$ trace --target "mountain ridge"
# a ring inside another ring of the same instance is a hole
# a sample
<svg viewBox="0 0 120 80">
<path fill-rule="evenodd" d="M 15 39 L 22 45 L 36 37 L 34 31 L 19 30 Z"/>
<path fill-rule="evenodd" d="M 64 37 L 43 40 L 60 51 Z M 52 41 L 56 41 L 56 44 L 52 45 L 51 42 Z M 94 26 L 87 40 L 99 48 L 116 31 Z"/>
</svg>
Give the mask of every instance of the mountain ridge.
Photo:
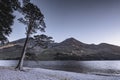
<svg viewBox="0 0 120 80">
<path fill-rule="evenodd" d="M 38 60 L 116 60 L 120 59 L 120 46 L 118 46 L 106 43 L 101 43 L 97 45 L 95 44 L 88 44 L 81 42 L 80 41 L 75 39 L 76 38 L 70 37 L 72 38 L 69 38 L 59 43 L 53 43 L 49 44 L 49 45 L 47 49 L 43 49 L 38 46 L 34 47 L 35 48 L 30 49 L 30 46 L 34 44 L 34 40 L 32 39 L 33 38 L 29 39 L 27 52 L 26 55 L 26 59 L 31 60 L 37 59 Z M 11 42 L 10 43 L 0 47 L 0 57 L 1 55 L 0 59 L 19 59 L 20 57 L 20 55 L 25 39 L 24 37 L 23 39 L 21 39 Z"/>
</svg>

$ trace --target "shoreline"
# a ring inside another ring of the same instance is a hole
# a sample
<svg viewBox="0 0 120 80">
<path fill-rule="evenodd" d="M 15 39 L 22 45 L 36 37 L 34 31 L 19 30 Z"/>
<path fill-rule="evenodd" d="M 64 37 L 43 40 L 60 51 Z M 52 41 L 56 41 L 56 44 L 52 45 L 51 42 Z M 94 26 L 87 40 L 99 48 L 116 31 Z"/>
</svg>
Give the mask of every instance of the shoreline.
<svg viewBox="0 0 120 80">
<path fill-rule="evenodd" d="M 38 68 L 34 68 L 24 67 L 24 70 L 26 71 L 18 71 L 16 70 L 12 67 L 0 67 L 0 80 L 118 80 L 120 79 L 120 75 L 119 74 L 115 75 L 109 75 L 101 74 L 103 75 L 97 74 L 90 74 L 80 73 L 70 72 L 64 71 L 54 70 L 46 69 Z"/>
</svg>

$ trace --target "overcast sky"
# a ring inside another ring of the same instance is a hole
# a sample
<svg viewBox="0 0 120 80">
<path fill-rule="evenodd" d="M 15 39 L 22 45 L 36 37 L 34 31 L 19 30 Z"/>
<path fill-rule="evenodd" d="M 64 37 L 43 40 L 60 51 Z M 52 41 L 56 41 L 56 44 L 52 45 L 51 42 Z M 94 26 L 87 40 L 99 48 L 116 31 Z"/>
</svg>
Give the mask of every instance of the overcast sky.
<svg viewBox="0 0 120 80">
<path fill-rule="evenodd" d="M 66 38 L 73 37 L 82 42 L 90 44 L 93 43 L 98 44 L 103 42 L 117 45 L 120 45 L 120 0 L 32 0 L 32 2 L 38 6 L 41 10 L 45 17 L 45 22 L 47 26 L 45 34 L 46 34 L 53 37 L 53 38 L 56 42 L 60 42 L 66 39 Z M 13 27 L 13 32 L 10 36 L 9 38 L 10 40 L 11 41 L 25 37 L 25 25 L 19 23 L 15 21 L 15 23 Z M 20 15 L 16 13 L 19 18 L 20 16 Z"/>
</svg>

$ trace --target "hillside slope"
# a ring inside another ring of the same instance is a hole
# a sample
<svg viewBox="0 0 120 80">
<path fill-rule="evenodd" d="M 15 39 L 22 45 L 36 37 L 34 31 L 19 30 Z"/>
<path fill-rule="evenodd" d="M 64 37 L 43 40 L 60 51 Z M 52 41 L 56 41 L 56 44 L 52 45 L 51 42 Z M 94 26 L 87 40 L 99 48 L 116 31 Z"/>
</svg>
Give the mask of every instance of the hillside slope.
<svg viewBox="0 0 120 80">
<path fill-rule="evenodd" d="M 28 43 L 28 47 L 27 52 L 26 59 L 35 60 L 35 59 L 38 60 L 119 60 L 120 58 L 120 47 L 118 46 L 113 45 L 104 43 L 98 44 L 100 45 L 90 44 L 86 44 L 79 41 L 73 38 L 69 38 L 59 43 L 53 43 L 49 44 L 48 48 L 46 49 L 42 49 L 41 47 L 37 46 L 33 48 L 29 48 L 34 44 L 34 40 L 32 39 L 30 39 Z M 21 39 L 16 41 L 10 42 L 10 43 L 0 47 L 0 59 L 19 59 L 25 39 Z"/>
</svg>

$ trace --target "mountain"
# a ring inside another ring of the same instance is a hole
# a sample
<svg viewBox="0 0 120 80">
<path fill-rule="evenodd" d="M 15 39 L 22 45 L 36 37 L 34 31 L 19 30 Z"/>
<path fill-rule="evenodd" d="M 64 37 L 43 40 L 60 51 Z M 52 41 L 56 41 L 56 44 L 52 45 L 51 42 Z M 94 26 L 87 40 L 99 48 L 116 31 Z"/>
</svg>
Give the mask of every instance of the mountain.
<svg viewBox="0 0 120 80">
<path fill-rule="evenodd" d="M 42 49 L 41 47 L 37 46 L 33 48 L 29 48 L 33 45 L 34 45 L 34 40 L 31 38 L 30 37 L 28 44 L 27 52 L 26 57 L 26 59 L 33 60 L 63 60 L 119 60 L 120 58 L 120 47 L 118 46 L 113 45 L 105 43 L 97 44 L 99 45 L 92 44 L 88 44 L 80 42 L 80 41 L 73 38 L 69 38 L 59 43 L 53 43 L 49 44 L 47 49 Z M 22 49 L 25 39 L 23 38 L 24 39 L 17 40 L 9 43 L 5 45 L 0 47 L 0 59 L 18 59 L 20 58 L 20 54 L 22 50 Z"/>
</svg>

